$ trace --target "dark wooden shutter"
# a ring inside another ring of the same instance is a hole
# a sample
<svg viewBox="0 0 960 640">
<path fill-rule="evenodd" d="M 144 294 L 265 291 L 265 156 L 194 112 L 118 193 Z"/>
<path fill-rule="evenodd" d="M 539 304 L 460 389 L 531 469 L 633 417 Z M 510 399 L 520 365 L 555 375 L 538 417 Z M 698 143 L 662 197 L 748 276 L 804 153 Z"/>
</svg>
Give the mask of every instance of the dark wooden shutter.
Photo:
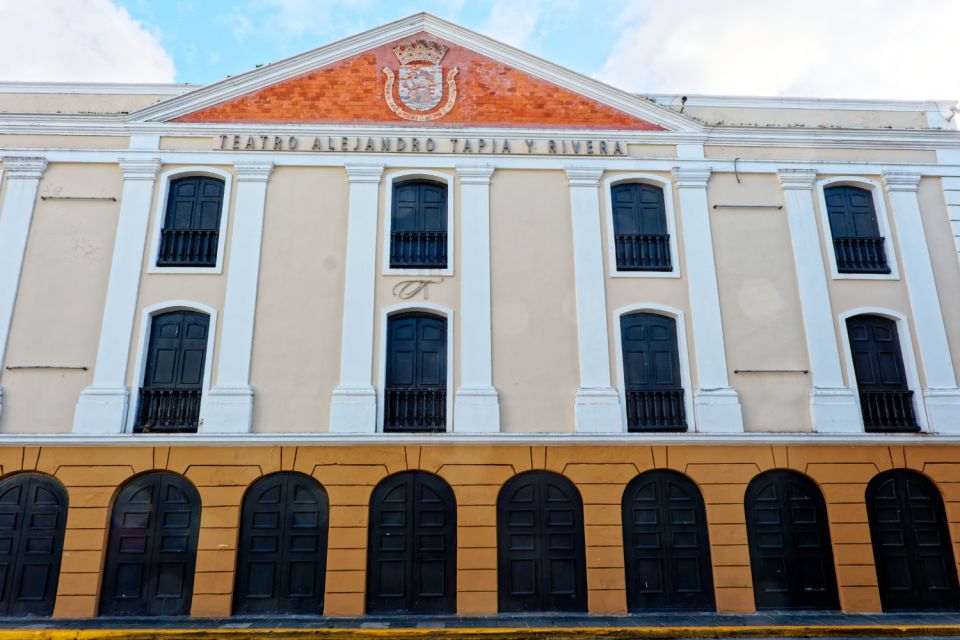
<svg viewBox="0 0 960 640">
<path fill-rule="evenodd" d="M 394 185 L 391 218 L 391 242 L 390 263 L 393 268 L 447 268 L 447 186 L 425 181 L 406 181 Z"/>
<path fill-rule="evenodd" d="M 55 603 L 67 515 L 67 494 L 61 484 L 54 478 L 38 473 L 19 473 L 0 480 L 0 616 L 52 616 Z"/>
<path fill-rule="evenodd" d="M 212 266 L 216 264 L 220 222 L 223 208 L 224 183 L 221 179 L 199 176 L 191 176 L 170 181 L 166 212 L 161 233 L 161 243 L 158 259 L 158 266 Z"/>
<path fill-rule="evenodd" d="M 630 612 L 658 610 L 715 610 L 710 550 L 705 510 L 701 495 L 695 484 L 679 473 L 667 470 L 654 470 L 639 475 L 628 484 L 622 500 L 623 535 L 625 560 L 627 601 Z"/>
<path fill-rule="evenodd" d="M 120 491 L 113 506 L 100 601 L 100 614 L 106 616 L 173 616 L 189 614 L 192 598 L 201 505 L 198 492 L 188 480 L 175 474 L 166 472 L 153 472 L 133 478 Z"/>
<path fill-rule="evenodd" d="M 547 611 L 586 612 L 587 606 L 586 568 L 582 500 L 575 486 L 563 476 L 545 471 L 532 471 L 515 476 L 504 485 L 498 498 L 497 515 L 498 547 L 498 596 L 500 612 Z"/>
<path fill-rule="evenodd" d="M 872 192 L 865 189 L 849 186 L 825 187 L 824 194 L 838 271 L 842 273 L 889 273 L 884 246 L 884 239 L 881 237 Z"/>
<path fill-rule="evenodd" d="M 809 478 L 793 471 L 778 469 L 758 475 L 748 486 L 745 501 L 746 519 L 756 604 L 758 609 L 839 609 L 839 603 L 829 528 L 824 501 L 818 488 Z"/>
<path fill-rule="evenodd" d="M 452 491 L 444 481 L 435 475 L 419 471 L 397 473 L 385 479 L 375 489 L 371 498 L 368 532 L 367 613 L 456 613 L 456 502 Z"/>
<path fill-rule="evenodd" d="M 415 312 L 391 316 L 388 323 L 387 339 L 384 431 L 441 431 L 445 430 L 447 387 L 447 330 L 445 318 L 423 313 Z"/>
<path fill-rule="evenodd" d="M 846 322 L 865 427 L 872 430 L 919 431 L 913 406 L 913 393 L 908 387 L 897 328 L 895 321 L 881 316 L 863 315 L 848 318 Z"/>
<path fill-rule="evenodd" d="M 281 472 L 259 479 L 247 491 L 243 503 L 234 595 L 234 612 L 238 614 L 322 614 L 324 604 L 329 507 L 326 492 L 316 480 L 301 473 Z"/>
<path fill-rule="evenodd" d="M 953 610 L 960 609 L 960 588 L 943 501 L 937 488 L 930 480 L 918 473 L 903 469 L 896 469 L 879 474 L 869 484 L 865 495 L 882 607 L 884 611 Z"/>
<path fill-rule="evenodd" d="M 197 428 L 202 390 L 209 324 L 209 317 L 202 313 L 187 311 L 176 311 L 155 316 L 152 320 L 147 358 L 137 423 L 138 430 L 164 431 L 189 431 Z"/>
<path fill-rule="evenodd" d="M 617 269 L 624 270 L 670 271 L 672 266 L 663 191 L 658 187 L 645 184 L 629 183 L 612 186 L 610 195 L 612 203 Z"/>
<path fill-rule="evenodd" d="M 647 313 L 635 313 L 621 317 L 621 338 L 628 425 L 629 431 L 658 430 L 682 431 L 686 429 L 685 408 L 683 396 L 675 321 L 669 317 Z"/>
</svg>

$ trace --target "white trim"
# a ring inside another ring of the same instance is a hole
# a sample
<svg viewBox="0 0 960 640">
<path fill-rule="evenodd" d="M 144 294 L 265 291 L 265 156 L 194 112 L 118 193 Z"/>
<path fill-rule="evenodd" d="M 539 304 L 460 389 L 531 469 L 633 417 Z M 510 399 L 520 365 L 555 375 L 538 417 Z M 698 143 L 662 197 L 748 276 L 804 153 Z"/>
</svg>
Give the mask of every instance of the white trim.
<svg viewBox="0 0 960 640">
<path fill-rule="evenodd" d="M 610 277 L 645 278 L 680 278 L 680 272 L 675 210 L 673 200 L 673 183 L 668 179 L 650 173 L 629 173 L 606 177 L 601 181 L 605 204 L 605 214 L 607 231 L 608 273 Z M 617 268 L 612 200 L 612 187 L 625 183 L 639 183 L 659 187 L 663 193 L 667 231 L 669 235 L 669 245 L 672 269 L 668 271 L 621 271 Z"/>
<path fill-rule="evenodd" d="M 150 252 L 147 272 L 151 274 L 175 274 L 179 275 L 196 274 L 222 274 L 229 214 L 231 203 L 232 174 L 222 169 L 206 166 L 189 166 L 169 169 L 162 172 L 159 177 L 160 189 L 151 237 Z M 216 265 L 212 267 L 158 267 L 157 262 L 162 230 L 168 202 L 170 184 L 172 180 L 191 176 L 205 176 L 222 179 L 224 184 L 219 227 Z"/>
<path fill-rule="evenodd" d="M 149 342 L 148 337 L 151 330 L 151 324 L 154 317 L 163 313 L 185 310 L 205 313 L 209 318 L 209 324 L 205 357 L 198 431 L 202 431 L 207 399 L 211 384 L 213 358 L 216 342 L 216 333 L 218 313 L 216 309 L 195 301 L 179 300 L 171 300 L 146 307 L 142 312 L 138 338 L 133 382 L 125 425 L 124 433 L 133 433 L 139 399 L 139 391 L 143 383 Z"/>
<path fill-rule="evenodd" d="M 454 181 L 452 175 L 438 171 L 425 169 L 405 169 L 385 176 L 385 186 L 383 220 L 383 240 L 382 275 L 439 276 L 454 276 L 455 248 L 455 210 Z M 390 268 L 390 255 L 392 223 L 392 198 L 395 182 L 410 180 L 418 178 L 441 183 L 445 186 L 447 194 L 447 267 L 442 269 L 420 268 Z"/>
<path fill-rule="evenodd" d="M 842 339 L 848 386 L 858 399 L 857 409 L 860 414 L 860 428 L 865 431 L 859 400 L 859 392 L 852 355 L 852 350 L 846 323 L 847 318 L 862 315 L 876 315 L 895 321 L 901 348 L 901 354 L 909 389 L 913 391 L 914 407 L 921 433 L 928 431 L 925 403 L 913 347 L 913 335 L 910 329 L 909 319 L 906 315 L 886 308 L 876 307 L 860 307 L 840 313 L 837 317 L 838 326 Z"/>
<path fill-rule="evenodd" d="M 827 253 L 832 280 L 900 280 L 895 243 L 890 231 L 891 227 L 885 202 L 884 191 L 879 181 L 859 176 L 839 176 L 818 180 L 816 186 L 821 224 L 827 243 Z M 832 186 L 852 186 L 870 191 L 873 197 L 880 235 L 885 239 L 884 248 L 888 265 L 892 271 L 888 274 L 839 273 L 837 267 L 834 246 L 825 197 L 825 188 Z"/>
<path fill-rule="evenodd" d="M 939 108 L 947 110 L 958 103 L 954 100 L 926 100 L 922 101 L 877 99 L 837 99 L 788 96 L 784 97 L 692 94 L 675 93 L 671 94 L 637 94 L 638 96 L 671 108 L 679 108 L 682 104 L 688 107 L 705 106 L 739 108 L 835 110 L 925 112 Z M 682 98 L 686 98 L 686 102 L 681 102 Z"/>
<path fill-rule="evenodd" d="M 447 387 L 445 432 L 450 433 L 454 431 L 453 403 L 454 399 L 454 311 L 447 307 L 424 301 L 395 304 L 381 309 L 380 335 L 378 361 L 377 414 L 376 432 L 382 435 L 384 428 L 384 412 L 386 373 L 387 341 L 387 328 L 389 317 L 396 314 L 413 311 L 421 311 L 441 315 L 446 319 L 447 345 Z"/>
<path fill-rule="evenodd" d="M 171 83 L 75 83 L 53 82 L 25 82 L 9 81 L 0 83 L 0 93 L 25 94 L 29 93 L 52 94 L 103 94 L 126 95 L 146 95 L 161 94 L 178 95 L 199 88 L 205 85 L 184 83 L 179 84 Z"/>
<path fill-rule="evenodd" d="M 684 400 L 687 422 L 687 432 L 697 432 L 696 424 L 690 362 L 684 313 L 678 309 L 664 305 L 652 303 L 639 303 L 622 307 L 614 311 L 613 319 L 614 323 L 618 392 L 620 398 L 622 422 L 624 433 L 628 431 L 625 391 L 625 380 L 622 350 L 622 334 L 620 323 L 623 316 L 637 312 L 645 312 L 672 318 L 675 323 L 681 382 L 684 393 Z"/>
</svg>

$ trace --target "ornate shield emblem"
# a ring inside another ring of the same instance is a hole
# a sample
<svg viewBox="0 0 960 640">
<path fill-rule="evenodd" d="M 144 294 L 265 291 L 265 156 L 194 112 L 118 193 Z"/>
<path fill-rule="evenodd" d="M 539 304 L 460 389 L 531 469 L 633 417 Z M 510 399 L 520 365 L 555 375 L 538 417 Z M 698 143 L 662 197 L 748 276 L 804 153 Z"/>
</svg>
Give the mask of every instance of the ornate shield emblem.
<svg viewBox="0 0 960 640">
<path fill-rule="evenodd" d="M 457 95 L 457 91 L 455 79 L 458 72 L 456 67 L 448 71 L 444 82 L 441 62 L 447 50 L 447 46 L 431 41 L 419 40 L 408 44 L 397 46 L 393 50 L 400 63 L 397 93 L 401 104 L 397 104 L 393 91 L 396 78 L 393 70 L 388 67 L 382 68 L 385 75 L 384 97 L 389 108 L 397 115 L 407 120 L 424 121 L 435 120 L 447 114 L 453 108 Z M 445 87 L 447 95 L 443 106 L 436 108 L 442 103 Z"/>
</svg>

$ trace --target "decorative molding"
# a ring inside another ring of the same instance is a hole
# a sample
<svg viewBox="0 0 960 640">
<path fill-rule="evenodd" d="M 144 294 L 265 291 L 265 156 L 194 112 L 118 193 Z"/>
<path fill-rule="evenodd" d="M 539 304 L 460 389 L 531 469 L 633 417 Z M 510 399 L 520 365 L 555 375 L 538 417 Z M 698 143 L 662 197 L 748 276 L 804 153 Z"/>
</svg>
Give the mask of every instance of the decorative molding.
<svg viewBox="0 0 960 640">
<path fill-rule="evenodd" d="M 597 187 L 604 172 L 604 168 L 588 166 L 572 166 L 564 168 L 568 181 L 569 187 Z"/>
<path fill-rule="evenodd" d="M 200 84 L 136 83 L 73 83 L 51 82 L 23 82 L 11 81 L 9 82 L 0 82 L 0 93 L 25 94 L 99 94 L 122 95 L 178 95 L 205 86 Z"/>
<path fill-rule="evenodd" d="M 711 168 L 697 169 L 699 168 L 675 167 L 672 170 L 676 186 L 682 189 L 687 188 L 706 189 L 710 178 L 711 172 Z"/>
<path fill-rule="evenodd" d="M 801 169 L 781 168 L 777 170 L 777 176 L 783 190 L 812 190 L 816 182 L 818 173 L 816 169 Z M 811 201 L 811 210 L 812 208 L 812 199 Z"/>
<path fill-rule="evenodd" d="M 456 168 L 458 178 L 461 184 L 482 185 L 489 185 L 496 167 L 488 164 L 480 164 L 472 165 L 457 165 Z"/>
<path fill-rule="evenodd" d="M 384 170 L 384 165 L 366 164 L 354 164 L 348 163 L 343 166 L 347 173 L 348 181 L 352 183 L 372 183 L 379 184 L 382 178 Z"/>
<path fill-rule="evenodd" d="M 135 159 L 119 158 L 118 164 L 119 164 L 125 181 L 144 180 L 152 181 L 156 180 L 158 174 L 162 163 L 159 158 L 139 159 Z"/>
<path fill-rule="evenodd" d="M 919 173 L 900 171 L 882 171 L 882 177 L 888 191 L 895 191 L 916 192 L 922 177 Z"/>
<path fill-rule="evenodd" d="M 610 277 L 617 278 L 679 278 L 681 274 L 674 196 L 673 183 L 659 175 L 646 173 L 617 173 L 602 179 L 602 185 L 607 235 L 608 268 Z M 660 188 L 663 193 L 667 232 L 669 236 L 669 247 L 672 267 L 670 271 L 622 271 L 618 269 L 616 255 L 616 241 L 613 217 L 612 196 L 612 188 L 618 184 L 633 183 L 649 184 Z"/>
<path fill-rule="evenodd" d="M 47 158 L 39 157 L 5 156 L 1 158 L 8 179 L 41 179 L 48 166 Z"/>
<path fill-rule="evenodd" d="M 234 162 L 234 171 L 237 177 L 237 182 L 267 182 L 272 172 L 274 166 L 272 162 L 252 162 L 247 159 Z"/>
</svg>

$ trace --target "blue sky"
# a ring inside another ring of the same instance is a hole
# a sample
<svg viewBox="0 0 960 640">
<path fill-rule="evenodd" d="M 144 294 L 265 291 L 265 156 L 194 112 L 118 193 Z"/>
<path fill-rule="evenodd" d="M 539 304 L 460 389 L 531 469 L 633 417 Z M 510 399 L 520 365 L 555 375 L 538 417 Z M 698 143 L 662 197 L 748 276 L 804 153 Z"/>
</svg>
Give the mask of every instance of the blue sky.
<svg viewBox="0 0 960 640">
<path fill-rule="evenodd" d="M 960 75 L 957 71 L 956 30 L 960 20 L 960 0 L 279 0 L 0 0 L 0 24 L 13 25 L 0 40 L 0 81 L 97 82 L 213 82 L 423 10 L 626 90 L 640 93 L 750 95 L 906 99 L 960 99 Z"/>
</svg>

